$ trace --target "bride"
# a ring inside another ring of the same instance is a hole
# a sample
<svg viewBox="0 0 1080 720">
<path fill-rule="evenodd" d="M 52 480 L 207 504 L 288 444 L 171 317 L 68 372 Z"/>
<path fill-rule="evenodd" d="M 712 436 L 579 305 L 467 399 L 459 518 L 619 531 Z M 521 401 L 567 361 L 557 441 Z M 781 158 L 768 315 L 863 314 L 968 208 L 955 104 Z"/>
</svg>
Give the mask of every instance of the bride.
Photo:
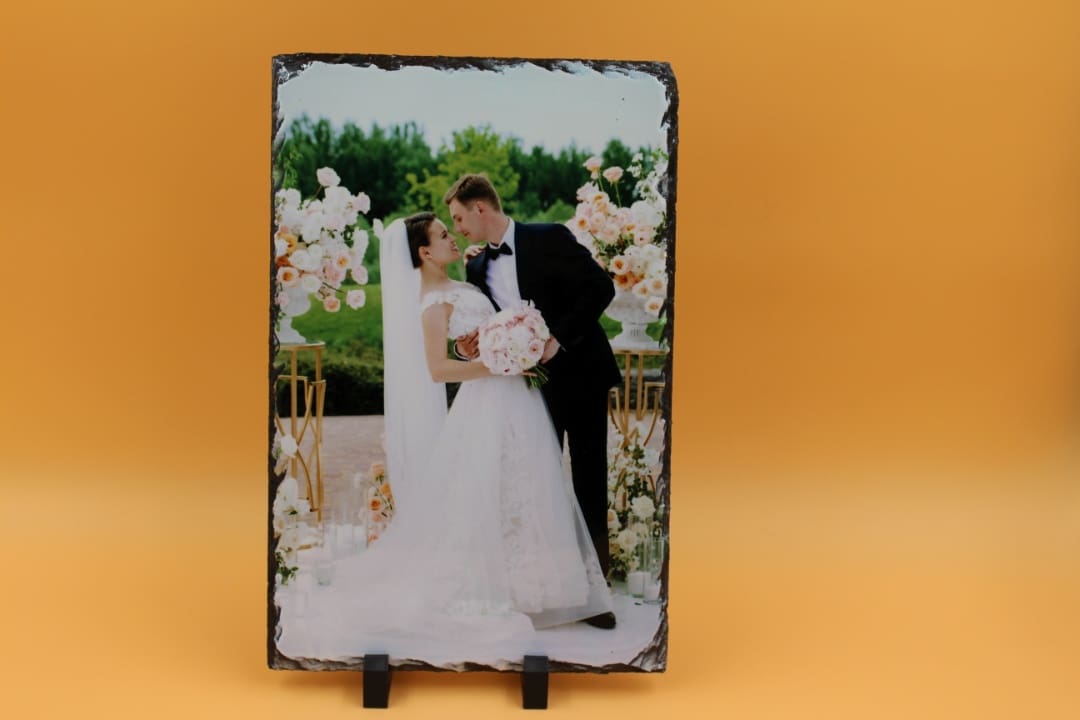
<svg viewBox="0 0 1080 720">
<path fill-rule="evenodd" d="M 494 376 L 481 362 L 450 359 L 447 352 L 448 339 L 468 334 L 497 312 L 487 297 L 471 285 L 450 279 L 446 267 L 460 259 L 460 251 L 445 225 L 429 212 L 393 222 L 379 236 L 383 295 L 387 471 L 397 502 L 391 526 L 362 554 L 343 560 L 336 572 L 333 615 L 354 654 L 385 653 L 398 660 L 418 660 L 447 667 L 469 662 L 519 661 L 525 655 L 542 651 L 535 631 L 612 611 L 611 597 L 563 463 L 561 449 L 541 394 L 521 377 Z M 446 408 L 445 382 L 462 382 L 449 413 Z"/>
</svg>

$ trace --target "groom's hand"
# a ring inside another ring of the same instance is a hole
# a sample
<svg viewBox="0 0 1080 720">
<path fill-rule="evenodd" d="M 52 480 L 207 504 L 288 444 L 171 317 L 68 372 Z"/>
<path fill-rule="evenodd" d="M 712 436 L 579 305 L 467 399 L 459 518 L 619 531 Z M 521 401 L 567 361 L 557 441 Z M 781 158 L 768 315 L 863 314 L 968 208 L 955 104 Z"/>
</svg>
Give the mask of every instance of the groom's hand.
<svg viewBox="0 0 1080 720">
<path fill-rule="evenodd" d="M 466 335 L 457 338 L 454 347 L 455 351 L 460 358 L 468 360 L 472 360 L 478 357 L 479 353 L 478 346 L 478 331 L 474 331 Z"/>
<path fill-rule="evenodd" d="M 550 336 L 545 345 L 545 349 L 540 361 L 542 363 L 547 363 L 559 350 L 561 346 L 554 336 Z"/>
</svg>

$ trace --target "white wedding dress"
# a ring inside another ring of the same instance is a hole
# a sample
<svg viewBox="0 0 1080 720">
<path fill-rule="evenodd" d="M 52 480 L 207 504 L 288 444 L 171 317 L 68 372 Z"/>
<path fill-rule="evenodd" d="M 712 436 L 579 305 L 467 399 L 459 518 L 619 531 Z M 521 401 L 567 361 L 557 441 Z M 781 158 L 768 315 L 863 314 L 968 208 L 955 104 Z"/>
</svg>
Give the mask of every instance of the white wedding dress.
<svg viewBox="0 0 1080 720">
<path fill-rule="evenodd" d="M 427 446 L 425 468 L 411 474 L 408 491 L 401 494 L 389 529 L 362 554 L 338 562 L 327 609 L 340 633 L 337 644 L 355 657 L 370 653 L 388 653 L 396 661 L 418 660 L 437 666 L 460 668 L 463 661 L 491 664 L 520 661 L 525 654 L 544 652 L 536 631 L 612 610 L 612 601 L 562 459 L 561 447 L 539 390 L 530 388 L 522 376 L 488 378 L 463 382 L 440 430 L 431 437 L 411 439 Z M 452 290 L 430 293 L 420 301 L 419 312 L 438 302 L 452 304 L 449 337 L 456 337 L 472 331 L 496 311 L 486 296 L 470 285 L 459 282 Z"/>
</svg>

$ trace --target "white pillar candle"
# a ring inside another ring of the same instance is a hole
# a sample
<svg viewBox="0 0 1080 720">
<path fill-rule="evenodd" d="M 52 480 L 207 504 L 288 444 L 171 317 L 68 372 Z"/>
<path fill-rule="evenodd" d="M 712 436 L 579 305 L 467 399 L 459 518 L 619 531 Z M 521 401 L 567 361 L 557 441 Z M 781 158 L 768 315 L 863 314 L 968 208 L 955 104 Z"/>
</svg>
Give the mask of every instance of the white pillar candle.
<svg viewBox="0 0 1080 720">
<path fill-rule="evenodd" d="M 659 596 L 660 585 L 659 582 L 646 582 L 644 587 L 643 596 L 644 600 L 657 600 Z"/>
<path fill-rule="evenodd" d="M 636 596 L 641 596 L 644 591 L 646 573 L 642 571 L 636 571 L 628 573 L 627 580 L 628 590 L 631 595 Z"/>
</svg>

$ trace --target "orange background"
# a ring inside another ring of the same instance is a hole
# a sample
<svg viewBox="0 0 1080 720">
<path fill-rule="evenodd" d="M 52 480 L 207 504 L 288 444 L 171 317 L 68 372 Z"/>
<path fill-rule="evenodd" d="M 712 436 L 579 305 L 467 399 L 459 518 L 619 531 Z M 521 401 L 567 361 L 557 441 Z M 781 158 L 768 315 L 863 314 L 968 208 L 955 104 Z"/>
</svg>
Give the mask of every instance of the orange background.
<svg viewBox="0 0 1080 720">
<path fill-rule="evenodd" d="M 1080 502 L 1077 443 L 1080 366 L 1080 108 L 1078 11 L 1066 2 L 746 2 L 707 9 L 695 2 L 541 3 L 524 13 L 490 5 L 244 2 L 76 3 L 46 1 L 0 9 L 4 76 L 0 201 L 4 221 L 3 484 L 2 701 L 9 717 L 354 717 L 359 711 L 360 675 L 271 672 L 265 668 L 266 251 L 272 54 L 303 51 L 643 59 L 671 61 L 681 92 L 673 441 L 672 584 L 669 672 L 656 676 L 555 676 L 549 713 L 564 717 L 901 718 L 1075 717 L 1080 701 Z M 517 713 L 515 676 L 397 674 L 390 701 L 396 717 L 467 717 Z"/>
</svg>

